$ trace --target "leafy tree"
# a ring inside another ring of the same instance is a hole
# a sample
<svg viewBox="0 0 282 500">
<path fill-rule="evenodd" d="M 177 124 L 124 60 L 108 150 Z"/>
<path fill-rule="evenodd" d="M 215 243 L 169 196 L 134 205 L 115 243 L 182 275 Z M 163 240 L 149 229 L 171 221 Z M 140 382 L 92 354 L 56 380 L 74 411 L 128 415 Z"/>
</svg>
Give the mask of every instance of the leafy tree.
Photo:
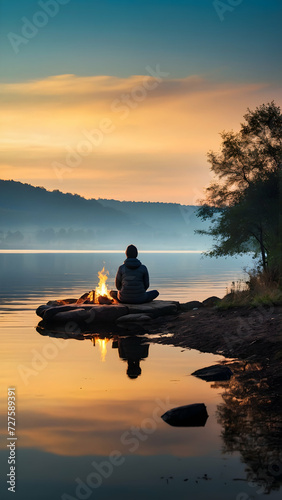
<svg viewBox="0 0 282 500">
<path fill-rule="evenodd" d="M 280 108 L 273 102 L 257 107 L 254 111 L 248 110 L 244 117 L 245 123 L 241 124 L 240 132 L 223 132 L 221 150 L 217 152 L 209 152 L 208 157 L 215 179 L 206 190 L 206 197 L 198 211 L 197 215 L 202 219 L 211 221 L 211 225 L 208 230 L 197 231 L 198 233 L 212 235 L 215 240 L 215 245 L 207 254 L 211 256 L 225 256 L 245 253 L 251 250 L 255 251 L 255 255 L 260 257 L 263 269 L 278 270 L 281 277 L 282 231 L 281 189 L 282 185 L 282 116 Z"/>
</svg>

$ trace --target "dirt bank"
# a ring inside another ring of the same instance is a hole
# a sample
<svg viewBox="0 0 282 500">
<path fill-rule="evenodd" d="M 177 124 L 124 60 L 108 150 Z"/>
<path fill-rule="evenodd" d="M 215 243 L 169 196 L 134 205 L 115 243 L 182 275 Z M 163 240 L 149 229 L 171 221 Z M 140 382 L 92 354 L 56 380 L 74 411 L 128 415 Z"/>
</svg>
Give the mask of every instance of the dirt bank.
<svg viewBox="0 0 282 500">
<path fill-rule="evenodd" d="M 159 343 L 168 344 L 188 348 L 193 348 L 200 351 L 223 355 L 228 358 L 242 359 L 261 363 L 265 370 L 275 372 L 276 377 L 282 377 L 282 306 L 269 306 L 256 308 L 239 308 L 222 311 L 212 308 L 205 308 L 181 313 L 176 317 L 163 318 L 154 320 L 151 330 L 160 334 Z M 172 337 L 161 336 L 167 333 L 173 333 Z"/>
</svg>

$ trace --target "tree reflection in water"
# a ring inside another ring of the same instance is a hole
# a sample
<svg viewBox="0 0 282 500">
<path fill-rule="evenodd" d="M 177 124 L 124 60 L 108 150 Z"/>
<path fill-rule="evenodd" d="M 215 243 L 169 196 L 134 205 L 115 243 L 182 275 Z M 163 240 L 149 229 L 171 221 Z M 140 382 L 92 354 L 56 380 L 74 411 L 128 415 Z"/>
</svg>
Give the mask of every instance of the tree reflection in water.
<svg viewBox="0 0 282 500">
<path fill-rule="evenodd" d="M 240 361 L 231 365 L 234 375 L 229 382 L 219 382 L 212 384 L 213 388 L 223 387 L 226 389 L 222 396 L 224 402 L 218 406 L 217 411 L 218 422 L 222 425 L 222 436 L 224 444 L 223 453 L 232 453 L 237 451 L 241 454 L 242 460 L 247 466 L 246 471 L 250 486 L 258 487 L 257 493 L 267 494 L 274 490 L 279 490 L 282 483 L 282 434 L 281 409 L 282 405 L 281 372 L 279 376 L 274 376 L 268 368 L 256 363 L 248 363 Z"/>
</svg>

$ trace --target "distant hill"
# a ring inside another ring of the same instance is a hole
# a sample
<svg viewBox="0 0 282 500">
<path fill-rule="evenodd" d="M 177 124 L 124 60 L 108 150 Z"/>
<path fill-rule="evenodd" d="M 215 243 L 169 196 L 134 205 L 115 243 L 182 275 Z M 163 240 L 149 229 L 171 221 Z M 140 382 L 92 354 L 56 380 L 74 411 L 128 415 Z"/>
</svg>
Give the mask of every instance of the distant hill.
<svg viewBox="0 0 282 500">
<path fill-rule="evenodd" d="M 144 249 L 172 249 L 195 250 L 204 249 L 211 245 L 211 239 L 194 234 L 194 230 L 204 227 L 203 223 L 195 216 L 196 207 L 169 203 L 128 202 L 123 201 L 100 199 L 86 199 L 76 194 L 64 193 L 57 190 L 49 191 L 42 187 L 36 187 L 18 182 L 0 180 L 0 248 L 92 249 L 111 249 L 124 248 L 130 241 Z"/>
<path fill-rule="evenodd" d="M 183 206 L 179 204 L 173 203 L 138 202 L 117 201 L 115 200 L 97 199 L 103 206 L 117 210 L 127 215 L 140 223 L 147 224 L 161 231 L 168 231 L 168 229 L 179 232 L 187 232 L 187 224 L 189 225 L 194 224 L 199 225 L 199 220 L 196 216 L 195 211 L 197 207 L 193 206 Z"/>
<path fill-rule="evenodd" d="M 67 226 L 71 224 L 74 227 L 91 227 L 94 225 L 98 227 L 110 226 L 114 223 L 127 223 L 128 217 L 114 209 L 106 208 L 96 200 L 88 200 L 78 195 L 69 193 L 65 194 L 57 190 L 53 191 L 48 191 L 42 187 L 34 187 L 28 184 L 12 181 L 6 181 L 0 180 L 0 205 L 1 225 L 20 227 L 18 226 L 32 227 L 51 226 L 55 228 Z"/>
</svg>

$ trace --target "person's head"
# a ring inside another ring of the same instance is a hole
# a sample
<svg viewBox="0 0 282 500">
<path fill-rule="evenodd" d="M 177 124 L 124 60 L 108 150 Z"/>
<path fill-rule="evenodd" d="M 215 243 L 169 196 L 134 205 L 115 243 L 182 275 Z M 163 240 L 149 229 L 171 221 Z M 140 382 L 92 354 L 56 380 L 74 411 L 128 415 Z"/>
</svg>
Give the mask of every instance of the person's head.
<svg viewBox="0 0 282 500">
<path fill-rule="evenodd" d="M 142 371 L 139 365 L 139 361 L 136 361 L 128 360 L 128 363 L 127 374 L 130 379 L 135 379 L 139 377 L 137 376 L 140 376 Z"/>
<path fill-rule="evenodd" d="M 137 248 L 133 245 L 132 244 L 128 246 L 125 252 L 127 258 L 137 258 L 138 254 L 138 252 Z"/>
</svg>

